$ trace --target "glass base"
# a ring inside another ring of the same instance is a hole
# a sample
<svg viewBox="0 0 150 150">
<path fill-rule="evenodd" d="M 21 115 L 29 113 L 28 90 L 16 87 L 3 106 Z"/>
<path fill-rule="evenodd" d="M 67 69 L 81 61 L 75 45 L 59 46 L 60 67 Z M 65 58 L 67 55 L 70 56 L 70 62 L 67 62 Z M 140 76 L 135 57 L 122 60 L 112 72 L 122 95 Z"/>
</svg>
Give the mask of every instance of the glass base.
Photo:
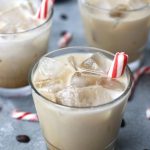
<svg viewBox="0 0 150 150">
<path fill-rule="evenodd" d="M 139 59 L 135 61 L 128 64 L 130 65 L 128 65 L 132 72 L 133 71 L 134 72 L 135 71 L 140 67 L 142 62 L 142 58 Z"/>
<path fill-rule="evenodd" d="M 116 141 L 115 139 L 112 143 L 107 146 L 104 150 L 117 150 L 115 144 L 116 146 Z M 47 146 L 47 150 L 62 150 L 58 148 L 48 142 L 47 141 L 46 139 Z"/>
<path fill-rule="evenodd" d="M 0 96 L 10 98 L 18 98 L 16 97 L 20 98 L 18 97 L 23 97 L 27 96 L 31 94 L 31 88 L 28 84 L 27 86 L 19 88 L 0 88 Z"/>
</svg>

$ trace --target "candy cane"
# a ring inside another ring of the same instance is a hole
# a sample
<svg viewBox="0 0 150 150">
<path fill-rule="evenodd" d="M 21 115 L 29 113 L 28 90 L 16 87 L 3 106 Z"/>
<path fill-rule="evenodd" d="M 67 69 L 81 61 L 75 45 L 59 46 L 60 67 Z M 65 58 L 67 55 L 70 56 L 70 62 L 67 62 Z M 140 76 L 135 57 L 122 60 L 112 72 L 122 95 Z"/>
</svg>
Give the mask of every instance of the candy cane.
<svg viewBox="0 0 150 150">
<path fill-rule="evenodd" d="M 58 42 L 58 46 L 59 48 L 63 48 L 67 46 L 71 41 L 72 39 L 72 34 L 68 32 L 66 32 L 60 39 Z"/>
<path fill-rule="evenodd" d="M 135 88 L 141 76 L 145 74 L 150 74 L 150 66 L 146 66 L 139 68 L 133 75 L 133 82 L 131 94 L 129 98 L 129 100 L 131 100 L 133 95 L 134 95 Z"/>
<path fill-rule="evenodd" d="M 137 82 L 142 75 L 145 74 L 150 74 L 150 67 L 149 66 L 145 66 L 141 68 L 136 71 L 133 76 L 134 82 Z"/>
<path fill-rule="evenodd" d="M 108 77 L 113 78 L 117 78 L 123 75 L 125 69 L 128 61 L 128 55 L 123 52 L 117 52 L 115 55 L 115 56 L 109 71 L 108 73 Z"/>
<path fill-rule="evenodd" d="M 43 0 L 39 9 L 37 12 L 36 17 L 38 19 L 45 19 L 43 20 L 47 19 L 47 18 L 49 14 L 49 12 L 52 13 L 52 8 L 54 4 L 54 0 Z"/>
<path fill-rule="evenodd" d="M 141 76 L 145 74 L 150 74 L 150 66 L 145 66 L 141 68 L 136 71 L 133 75 L 133 79 L 134 83 L 132 89 L 132 95 L 130 96 L 132 96 L 135 90 L 135 87 Z M 146 117 L 149 121 L 150 119 L 150 109 L 149 107 L 146 111 Z"/>
<path fill-rule="evenodd" d="M 11 115 L 13 119 L 14 118 L 20 120 L 32 121 L 36 121 L 34 122 L 38 121 L 38 119 L 37 114 L 29 112 L 24 112 L 16 111 L 17 110 L 13 111 Z"/>
</svg>

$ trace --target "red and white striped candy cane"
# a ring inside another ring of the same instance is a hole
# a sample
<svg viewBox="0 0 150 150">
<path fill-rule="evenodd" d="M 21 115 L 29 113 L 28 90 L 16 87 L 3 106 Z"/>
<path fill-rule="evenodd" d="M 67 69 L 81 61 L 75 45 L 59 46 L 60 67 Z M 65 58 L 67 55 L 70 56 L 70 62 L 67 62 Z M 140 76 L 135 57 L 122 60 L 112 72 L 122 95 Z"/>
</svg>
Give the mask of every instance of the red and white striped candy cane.
<svg viewBox="0 0 150 150">
<path fill-rule="evenodd" d="M 108 73 L 108 77 L 113 78 L 117 78 L 121 76 L 122 75 L 123 75 L 125 69 L 128 61 L 128 55 L 123 52 L 117 52 L 115 55 L 115 56 L 109 71 Z"/>
<path fill-rule="evenodd" d="M 137 82 L 142 75 L 145 74 L 150 74 L 150 66 L 146 66 L 142 67 L 136 71 L 133 75 L 134 82 Z"/>
<path fill-rule="evenodd" d="M 145 74 L 150 74 L 150 66 L 146 66 L 142 67 L 136 71 L 133 75 L 134 85 L 133 83 L 132 91 L 132 95 L 130 96 L 132 96 L 135 90 L 135 87 L 141 76 Z M 149 121 L 150 119 L 150 109 L 149 107 L 146 111 L 146 117 Z"/>
<path fill-rule="evenodd" d="M 20 120 L 33 121 L 35 122 L 39 120 L 38 119 L 37 114 L 29 112 L 27 112 L 15 111 L 17 110 L 13 111 L 11 115 L 13 119 L 14 118 Z"/>
<path fill-rule="evenodd" d="M 58 42 L 58 46 L 59 48 L 63 48 L 67 46 L 71 41 L 72 39 L 72 34 L 68 32 L 66 32 L 60 39 Z"/>
<path fill-rule="evenodd" d="M 51 13 L 52 12 L 52 8 L 54 4 L 54 0 L 42 0 L 41 6 L 40 7 L 38 11 L 37 10 L 36 18 L 39 19 L 44 19 L 42 20 L 47 19 L 48 15 L 49 17 L 49 11 Z"/>
<path fill-rule="evenodd" d="M 150 66 L 145 66 L 140 68 L 134 73 L 133 74 L 133 82 L 131 94 L 129 98 L 129 100 L 131 100 L 133 95 L 134 95 L 134 93 L 136 85 L 138 82 L 141 76 L 145 74 L 150 74 Z"/>
</svg>

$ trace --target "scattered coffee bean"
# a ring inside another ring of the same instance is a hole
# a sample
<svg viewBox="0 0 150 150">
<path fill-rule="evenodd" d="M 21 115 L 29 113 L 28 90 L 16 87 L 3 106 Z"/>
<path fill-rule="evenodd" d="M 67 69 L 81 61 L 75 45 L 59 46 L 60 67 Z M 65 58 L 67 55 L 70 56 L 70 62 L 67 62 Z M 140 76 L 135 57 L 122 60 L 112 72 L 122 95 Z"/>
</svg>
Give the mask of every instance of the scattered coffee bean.
<svg viewBox="0 0 150 150">
<path fill-rule="evenodd" d="M 122 119 L 121 126 L 121 128 L 125 127 L 126 125 L 125 121 L 126 120 Z"/>
<path fill-rule="evenodd" d="M 64 30 L 64 32 L 63 30 L 60 34 L 60 36 L 63 36 L 68 32 Z"/>
<path fill-rule="evenodd" d="M 69 17 L 65 14 L 61 14 L 60 16 L 62 20 L 67 20 L 68 18 Z"/>
<path fill-rule="evenodd" d="M 25 135 L 20 135 L 16 136 L 17 141 L 23 143 L 28 143 L 30 140 L 29 136 Z"/>
</svg>

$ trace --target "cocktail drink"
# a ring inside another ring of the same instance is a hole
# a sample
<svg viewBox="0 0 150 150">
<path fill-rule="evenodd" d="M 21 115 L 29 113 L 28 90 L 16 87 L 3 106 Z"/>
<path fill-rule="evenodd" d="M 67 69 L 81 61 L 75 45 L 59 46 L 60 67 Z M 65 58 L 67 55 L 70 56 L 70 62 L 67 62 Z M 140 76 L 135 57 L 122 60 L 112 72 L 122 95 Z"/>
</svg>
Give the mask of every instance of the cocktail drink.
<svg viewBox="0 0 150 150">
<path fill-rule="evenodd" d="M 45 20 L 39 20 L 35 17 L 36 13 L 39 8 L 41 1 L 39 0 L 25 0 L 27 1 L 21 0 L 11 0 L 7 1 L 3 0 L 0 0 L 1 5 L 0 6 L 0 73 L 0 87 L 3 88 L 18 88 L 26 86 L 28 83 L 28 73 L 31 67 L 34 63 L 36 61 L 44 54 L 47 52 L 48 46 L 48 42 L 50 30 L 51 22 L 51 15 Z"/>
<path fill-rule="evenodd" d="M 38 115 L 40 124 L 49 150 L 113 150 L 114 148 L 121 122 L 123 113 L 130 93 L 132 81 L 131 80 L 131 75 L 129 70 L 127 67 L 125 73 L 121 77 L 112 79 L 113 78 L 108 78 L 107 73 L 112 62 L 113 56 L 111 53 L 103 50 L 94 48 L 75 47 L 73 48 L 68 48 L 59 50 L 49 53 L 40 59 L 40 60 L 34 67 L 32 71 L 30 83 L 32 87 L 32 92 L 34 101 Z"/>
<path fill-rule="evenodd" d="M 131 69 L 135 69 L 140 65 L 141 59 L 143 55 L 143 51 L 146 45 L 148 37 L 150 22 L 150 5 L 148 1 L 140 0 L 85 0 L 79 0 L 79 5 L 82 18 L 88 43 L 92 46 L 100 48 L 105 49 L 114 53 L 120 50 L 120 49 L 125 51 L 129 56 L 129 61 L 131 65 Z"/>
</svg>

